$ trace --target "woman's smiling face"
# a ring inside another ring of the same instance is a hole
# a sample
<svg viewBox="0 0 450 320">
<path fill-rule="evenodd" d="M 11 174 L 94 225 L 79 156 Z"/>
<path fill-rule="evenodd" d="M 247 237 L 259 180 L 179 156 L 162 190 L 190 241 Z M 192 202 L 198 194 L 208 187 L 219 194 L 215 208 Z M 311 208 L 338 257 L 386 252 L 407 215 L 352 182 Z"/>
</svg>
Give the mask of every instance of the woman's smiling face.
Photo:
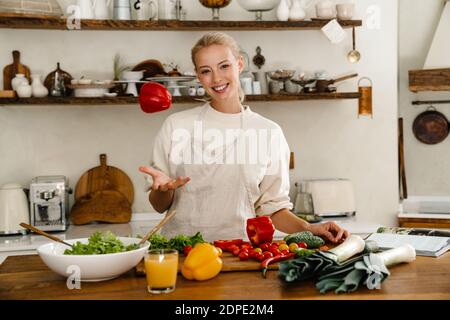
<svg viewBox="0 0 450 320">
<path fill-rule="evenodd" d="M 222 45 L 213 45 L 200 49 L 195 56 L 196 70 L 198 78 L 206 91 L 213 100 L 220 100 L 239 99 L 239 89 L 240 87 L 239 76 L 243 68 L 243 62 L 242 57 L 236 58 L 229 47 Z"/>
</svg>

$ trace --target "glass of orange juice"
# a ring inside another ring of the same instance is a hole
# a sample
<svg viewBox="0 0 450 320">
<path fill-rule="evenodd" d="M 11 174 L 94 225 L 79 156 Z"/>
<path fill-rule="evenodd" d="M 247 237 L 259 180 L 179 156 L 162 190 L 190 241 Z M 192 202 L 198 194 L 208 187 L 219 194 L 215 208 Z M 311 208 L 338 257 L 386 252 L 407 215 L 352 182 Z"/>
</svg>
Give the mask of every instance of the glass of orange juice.
<svg viewBox="0 0 450 320">
<path fill-rule="evenodd" d="M 155 294 L 172 292 L 175 289 L 178 269 L 178 251 L 173 249 L 152 249 L 147 252 L 145 256 L 145 268 L 148 292 Z"/>
</svg>

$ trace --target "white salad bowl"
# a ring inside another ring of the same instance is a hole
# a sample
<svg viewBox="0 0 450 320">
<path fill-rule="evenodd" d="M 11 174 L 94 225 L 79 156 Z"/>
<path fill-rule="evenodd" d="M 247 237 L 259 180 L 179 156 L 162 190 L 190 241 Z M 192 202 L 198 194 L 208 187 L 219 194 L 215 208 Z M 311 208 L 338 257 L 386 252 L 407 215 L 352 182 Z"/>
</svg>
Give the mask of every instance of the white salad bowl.
<svg viewBox="0 0 450 320">
<path fill-rule="evenodd" d="M 90 282 L 109 280 L 117 277 L 135 267 L 143 258 L 151 243 L 147 241 L 139 248 L 134 250 L 123 252 L 107 254 L 81 255 L 64 255 L 64 251 L 71 248 L 63 244 L 54 242 L 43 245 L 37 248 L 37 252 L 45 264 L 53 271 L 65 277 L 73 276 L 75 280 L 78 275 L 81 281 Z M 137 244 L 142 240 L 138 238 L 117 237 L 126 246 L 132 244 Z M 83 243 L 88 243 L 88 237 L 79 239 L 65 240 L 68 244 L 73 244 L 79 241 Z"/>
</svg>

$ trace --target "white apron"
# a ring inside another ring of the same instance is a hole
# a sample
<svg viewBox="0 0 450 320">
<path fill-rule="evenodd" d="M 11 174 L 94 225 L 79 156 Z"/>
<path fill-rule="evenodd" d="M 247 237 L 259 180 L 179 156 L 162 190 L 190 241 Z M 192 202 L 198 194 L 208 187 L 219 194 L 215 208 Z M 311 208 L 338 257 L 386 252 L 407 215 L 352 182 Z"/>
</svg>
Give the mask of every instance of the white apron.
<svg viewBox="0 0 450 320">
<path fill-rule="evenodd" d="M 246 176 L 247 164 L 182 164 L 176 166 L 176 176 L 186 176 L 192 178 L 187 184 L 176 190 L 171 208 L 176 210 L 176 215 L 162 228 L 162 234 L 169 238 L 179 234 L 192 235 L 200 231 L 207 242 L 220 239 L 247 238 L 245 228 L 247 219 L 255 216 L 255 210 Z M 197 117 L 197 121 L 202 121 L 210 106 L 205 105 Z M 191 134 L 191 143 L 187 147 L 191 148 L 191 152 L 195 152 L 194 143 L 202 143 Z M 237 139 L 227 147 L 225 152 L 233 152 L 236 147 Z M 241 107 L 240 129 L 244 130 L 244 111 Z M 223 146 L 219 149 L 223 150 Z"/>
</svg>

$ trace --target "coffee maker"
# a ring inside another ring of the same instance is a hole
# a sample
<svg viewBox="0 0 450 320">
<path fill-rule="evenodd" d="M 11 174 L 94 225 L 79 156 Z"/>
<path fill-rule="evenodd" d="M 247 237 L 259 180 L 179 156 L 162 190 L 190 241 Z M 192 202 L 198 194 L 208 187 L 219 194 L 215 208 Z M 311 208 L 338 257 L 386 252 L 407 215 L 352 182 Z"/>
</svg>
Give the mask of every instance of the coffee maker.
<svg viewBox="0 0 450 320">
<path fill-rule="evenodd" d="M 69 222 L 69 206 L 68 195 L 73 192 L 68 186 L 68 181 L 65 176 L 40 176 L 33 179 L 31 183 L 29 196 L 30 202 L 30 221 L 32 225 L 44 231 L 64 231 L 67 229 Z"/>
</svg>

